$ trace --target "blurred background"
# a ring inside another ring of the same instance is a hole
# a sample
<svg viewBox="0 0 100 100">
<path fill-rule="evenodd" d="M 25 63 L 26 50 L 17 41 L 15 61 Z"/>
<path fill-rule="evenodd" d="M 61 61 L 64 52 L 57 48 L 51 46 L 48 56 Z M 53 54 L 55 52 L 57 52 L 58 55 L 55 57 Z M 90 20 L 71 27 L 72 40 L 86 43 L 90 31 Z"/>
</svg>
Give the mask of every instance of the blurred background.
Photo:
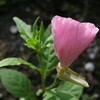
<svg viewBox="0 0 100 100">
<path fill-rule="evenodd" d="M 37 65 L 36 54 L 36 53 L 23 45 L 23 40 L 21 39 L 19 34 L 16 28 L 15 24 L 13 20 L 13 17 L 16 16 L 20 18 L 24 21 L 29 24 L 32 24 L 37 16 L 40 16 L 40 19 L 45 22 L 44 23 L 46 28 L 50 23 L 52 17 L 56 15 L 58 15 L 66 17 L 71 17 L 79 21 L 83 22 L 83 21 L 87 22 L 91 22 L 95 24 L 99 29 L 100 27 L 100 0 L 0 0 L 0 60 L 1 60 L 8 57 L 21 57 L 21 58 L 33 63 L 33 64 Z M 100 100 L 100 33 L 98 33 L 95 39 L 91 45 L 84 51 L 72 66 L 72 69 L 85 76 L 90 85 L 90 87 L 84 89 L 83 94 L 80 100 Z M 38 73 L 34 71 L 33 71 L 26 66 L 21 66 L 19 67 L 10 67 L 8 68 L 13 68 L 17 70 L 21 71 L 27 75 L 31 80 L 33 85 L 34 85 L 33 88 L 35 91 L 39 88 L 41 87 L 40 77 Z M 0 100 L 17 100 L 17 99 L 7 92 L 0 82 Z M 52 80 L 53 75 L 51 75 L 51 76 L 47 82 L 47 84 L 49 84 Z"/>
</svg>

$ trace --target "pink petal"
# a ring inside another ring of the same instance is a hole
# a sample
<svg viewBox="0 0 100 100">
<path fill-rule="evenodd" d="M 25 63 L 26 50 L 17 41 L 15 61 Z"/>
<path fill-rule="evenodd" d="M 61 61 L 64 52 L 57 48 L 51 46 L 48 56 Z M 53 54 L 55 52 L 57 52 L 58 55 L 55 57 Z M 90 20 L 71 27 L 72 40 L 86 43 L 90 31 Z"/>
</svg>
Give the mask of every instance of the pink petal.
<svg viewBox="0 0 100 100">
<path fill-rule="evenodd" d="M 60 61 L 62 65 L 67 66 L 68 66 L 73 63 L 74 60 L 84 51 L 93 40 L 99 30 L 94 24 L 90 23 L 81 23 L 71 18 L 66 18 L 58 16 L 57 16 L 53 17 L 53 18 L 51 23 L 54 43 L 54 47 L 56 54 Z"/>
</svg>

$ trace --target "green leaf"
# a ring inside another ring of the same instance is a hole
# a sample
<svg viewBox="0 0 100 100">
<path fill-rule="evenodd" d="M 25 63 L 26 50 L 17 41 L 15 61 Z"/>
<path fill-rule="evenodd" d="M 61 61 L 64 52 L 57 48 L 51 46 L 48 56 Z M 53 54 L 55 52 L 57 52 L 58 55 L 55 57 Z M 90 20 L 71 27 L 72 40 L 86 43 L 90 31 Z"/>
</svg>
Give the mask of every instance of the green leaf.
<svg viewBox="0 0 100 100">
<path fill-rule="evenodd" d="M 26 45 L 31 48 L 35 50 L 37 50 L 38 46 L 37 47 L 38 41 L 39 40 L 32 38 L 31 38 L 26 42 L 25 46 Z"/>
<path fill-rule="evenodd" d="M 49 44 L 53 44 L 52 35 L 51 30 L 51 26 L 49 25 L 45 31 L 43 37 L 41 41 L 42 41 L 43 45 L 43 48 L 45 46 L 49 47 Z"/>
<path fill-rule="evenodd" d="M 80 98 L 81 95 L 83 91 L 83 87 L 79 85 L 73 84 L 75 83 L 67 82 L 62 82 L 57 89 L 57 91 L 62 91 L 70 93 L 78 98 Z"/>
<path fill-rule="evenodd" d="M 51 44 L 49 44 L 49 46 L 41 50 L 43 51 L 39 53 L 38 56 L 39 61 L 41 66 L 42 73 L 44 73 L 45 77 L 49 75 L 51 71 L 52 72 L 56 67 L 55 65 L 57 61 L 57 57 L 55 55 L 54 48 L 53 50 L 53 45 Z"/>
<path fill-rule="evenodd" d="M 33 25 L 33 26 L 25 24 L 22 20 L 16 17 L 13 18 L 13 19 L 15 22 L 17 26 L 19 32 L 21 36 L 24 40 L 25 41 L 25 45 L 29 47 L 30 48 L 34 49 L 34 50 L 38 51 L 38 49 L 42 47 L 40 47 L 42 42 L 41 40 L 43 36 L 44 32 L 44 27 L 43 22 L 41 22 L 40 27 L 41 28 L 38 28 L 37 23 L 39 19 L 39 17 L 36 19 Z"/>
<path fill-rule="evenodd" d="M 56 97 L 55 91 L 47 91 L 44 93 L 44 97 L 43 100 L 57 100 Z M 57 98 L 58 98 L 58 97 L 57 96 Z"/>
<path fill-rule="evenodd" d="M 44 27 L 44 26 L 43 22 L 41 22 L 39 32 L 39 41 L 42 42 L 42 39 L 44 35 L 44 30 L 45 32 Z"/>
<path fill-rule="evenodd" d="M 39 17 L 37 17 L 33 25 L 32 26 L 32 36 L 35 38 L 39 37 L 38 36 L 38 28 L 37 24 L 39 19 Z"/>
<path fill-rule="evenodd" d="M 29 95 L 28 94 L 25 98 L 25 100 L 37 100 L 36 97 L 33 92 L 30 92 Z"/>
<path fill-rule="evenodd" d="M 51 90 L 46 92 L 45 92 L 43 100 L 78 100 L 76 97 L 66 92 L 60 91 Z"/>
<path fill-rule="evenodd" d="M 43 42 L 45 43 L 45 42 L 49 37 L 50 36 L 52 35 L 51 30 L 51 25 L 49 25 L 46 30 L 45 29 L 44 35 L 42 39 Z M 51 40 L 52 40 L 52 39 L 51 38 Z"/>
<path fill-rule="evenodd" d="M 42 100 L 79 100 L 80 97 L 82 93 L 83 89 L 84 88 L 80 86 L 73 83 L 67 82 L 61 82 L 59 86 L 56 88 L 45 92 L 44 97 L 44 99 Z"/>
<path fill-rule="evenodd" d="M 57 57 L 55 56 L 55 52 L 54 51 L 52 38 L 51 29 L 50 24 L 44 33 L 42 40 L 43 42 L 44 43 L 40 53 L 39 52 L 38 57 L 40 64 L 42 72 L 43 74 L 44 72 L 45 77 L 49 75 L 50 73 L 51 72 L 56 68 L 55 65 L 57 61 Z"/>
<path fill-rule="evenodd" d="M 25 75 L 20 72 L 14 70 L 8 69 L 0 69 L 0 76 L 2 83 L 7 90 L 9 92 L 14 95 L 14 96 L 19 98 L 22 97 L 26 97 L 30 95 L 31 92 L 32 94 L 32 87 L 30 81 Z"/>
<path fill-rule="evenodd" d="M 30 40 L 28 39 L 34 37 L 32 35 L 31 26 L 26 24 L 20 19 L 16 17 L 13 18 L 13 19 L 15 22 L 17 26 L 19 33 L 20 31 L 21 36 L 25 41 Z"/>
<path fill-rule="evenodd" d="M 7 58 L 1 61 L 0 62 L 0 67 L 9 66 L 19 65 L 23 64 L 29 66 L 30 68 L 38 70 L 39 69 L 35 67 L 35 66 L 28 62 L 19 58 L 15 58 L 13 57 L 11 58 Z"/>
</svg>

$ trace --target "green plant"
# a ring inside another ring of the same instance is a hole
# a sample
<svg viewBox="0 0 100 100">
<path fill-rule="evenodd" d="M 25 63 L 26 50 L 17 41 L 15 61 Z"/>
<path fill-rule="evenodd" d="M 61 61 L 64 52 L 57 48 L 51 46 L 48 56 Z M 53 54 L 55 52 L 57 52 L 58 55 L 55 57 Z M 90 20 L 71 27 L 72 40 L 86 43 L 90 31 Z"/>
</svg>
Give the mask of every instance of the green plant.
<svg viewBox="0 0 100 100">
<path fill-rule="evenodd" d="M 39 91 L 37 94 L 42 93 L 43 97 L 42 95 L 43 100 L 79 100 L 80 97 L 82 93 L 83 87 L 70 82 L 60 81 L 56 75 L 55 74 L 54 82 L 49 86 L 46 85 L 46 80 L 48 76 L 52 72 L 56 69 L 57 58 L 54 51 L 52 37 L 51 31 L 51 27 L 50 24 L 46 30 L 45 30 L 43 22 L 40 23 L 40 27 L 37 26 L 37 25 L 39 18 L 36 19 L 33 25 L 28 25 L 23 22 L 23 21 L 16 17 L 14 17 L 14 20 L 16 24 L 21 37 L 22 37 L 26 46 L 32 49 L 37 53 L 37 57 L 39 62 L 39 66 L 38 67 L 34 65 L 33 64 L 21 59 L 22 58 L 17 58 L 11 57 L 13 58 L 7 58 L 1 61 L 0 60 L 0 65 L 1 69 L 0 70 L 0 75 L 1 81 L 4 86 L 7 90 L 9 92 L 18 98 L 23 98 L 26 100 L 37 100 L 37 98 L 36 93 L 32 90 L 32 86 L 30 81 L 25 75 L 20 72 L 10 69 L 6 69 L 1 67 L 7 66 L 12 66 L 19 65 L 23 64 L 26 65 L 32 69 L 37 71 L 40 73 L 41 79 L 42 89 L 36 90 Z"/>
</svg>

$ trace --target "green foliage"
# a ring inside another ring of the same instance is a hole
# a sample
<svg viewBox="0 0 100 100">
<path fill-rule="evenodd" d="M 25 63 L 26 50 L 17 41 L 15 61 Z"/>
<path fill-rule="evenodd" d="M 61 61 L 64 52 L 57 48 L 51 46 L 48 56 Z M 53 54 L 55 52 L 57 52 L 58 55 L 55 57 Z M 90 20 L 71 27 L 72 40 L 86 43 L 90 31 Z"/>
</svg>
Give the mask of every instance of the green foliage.
<svg viewBox="0 0 100 100">
<path fill-rule="evenodd" d="M 41 22 L 40 27 L 39 29 L 37 25 L 39 18 L 37 18 L 32 26 L 25 23 L 20 19 L 16 17 L 13 18 L 13 19 L 15 22 L 17 26 L 19 32 L 21 36 L 24 40 L 26 45 L 31 48 L 37 51 L 39 51 L 39 48 L 41 48 L 41 40 L 43 36 L 44 32 L 44 27 L 43 22 Z"/>
<path fill-rule="evenodd" d="M 73 83 L 67 82 L 62 82 L 57 88 L 47 91 L 44 95 L 44 99 L 42 100 L 79 100 L 80 97 L 82 93 L 83 89 L 84 88 L 80 86 Z"/>
<path fill-rule="evenodd" d="M 35 96 L 33 91 L 29 93 L 30 94 L 26 96 L 25 99 L 26 100 L 37 100 L 36 96 Z"/>
<path fill-rule="evenodd" d="M 63 91 L 59 91 L 49 90 L 51 91 L 47 91 L 44 95 L 44 96 L 43 100 L 79 100 L 74 96 L 73 95 Z"/>
<path fill-rule="evenodd" d="M 23 21 L 16 17 L 13 18 L 16 23 L 18 30 L 21 34 L 20 34 L 22 38 L 26 41 L 30 38 L 32 38 L 32 35 L 31 26 L 24 23 Z"/>
<path fill-rule="evenodd" d="M 55 69 L 55 64 L 57 61 L 57 57 L 55 55 L 54 51 L 52 37 L 50 24 L 46 30 L 44 30 L 44 27 L 43 22 L 41 22 L 40 27 L 40 29 L 37 25 L 39 18 L 37 18 L 32 26 L 25 24 L 23 21 L 16 17 L 14 17 L 14 20 L 16 23 L 18 30 L 19 31 L 21 36 L 24 40 L 26 45 L 31 48 L 37 51 L 39 61 L 41 69 L 41 73 L 43 73 L 44 80 L 49 74 L 49 73 Z"/>
<path fill-rule="evenodd" d="M 33 49 L 37 49 L 36 48 L 38 42 L 37 37 L 37 30 L 36 29 L 38 28 L 34 27 L 37 26 L 35 25 L 37 22 L 37 21 L 36 19 L 36 23 L 34 23 L 34 26 L 33 28 L 31 25 L 28 25 L 25 23 L 20 19 L 16 17 L 14 17 L 13 20 L 14 20 L 16 24 L 21 37 L 22 37 L 25 42 L 25 44 L 29 47 Z"/>
<path fill-rule="evenodd" d="M 19 58 L 15 58 L 14 57 L 10 58 L 7 58 L 1 61 L 0 62 L 0 67 L 9 66 L 19 65 L 23 64 L 28 66 L 33 69 L 37 69 L 38 71 L 38 68 L 37 68 L 32 64 L 26 61 Z"/>
<path fill-rule="evenodd" d="M 46 92 L 44 94 L 43 100 L 79 100 L 80 97 L 82 93 L 83 88 L 82 87 L 69 82 L 62 82 L 60 83 L 58 79 L 57 81 L 57 77 L 55 77 L 55 79 L 54 83 L 47 87 L 46 88 L 45 82 L 48 75 L 56 68 L 55 65 L 57 61 L 57 56 L 56 58 L 55 53 L 54 51 L 52 37 L 51 30 L 51 26 L 49 25 L 46 30 L 45 30 L 43 22 L 40 23 L 40 27 L 39 28 L 37 24 L 39 19 L 39 18 L 36 19 L 33 25 L 28 25 L 25 23 L 20 19 L 16 17 L 14 17 L 14 20 L 17 26 L 19 32 L 25 43 L 25 45 L 35 50 L 36 51 L 39 63 L 39 67 L 38 68 L 32 64 L 19 58 L 7 58 L 1 61 L 0 62 L 0 67 L 7 66 L 12 66 L 19 65 L 23 64 L 28 66 L 31 68 L 39 71 L 41 75 L 42 87 L 42 92 Z M 7 69 L 1 69 L 0 72 L 0 77 L 3 84 L 7 90 L 15 96 L 19 98 L 25 98 L 25 100 L 36 100 L 36 98 L 33 92 L 32 91 L 32 87 L 30 83 L 30 82 L 26 76 L 19 72 L 13 70 Z M 56 86 L 57 86 L 58 82 L 59 82 L 60 85 L 57 88 L 53 89 L 52 88 Z"/>
<path fill-rule="evenodd" d="M 77 85 L 71 82 L 69 82 L 65 81 L 67 82 L 62 82 L 57 89 L 59 91 L 66 91 L 70 93 L 71 94 L 72 94 L 78 98 L 80 98 L 81 95 L 83 90 L 83 87 L 79 85 Z"/>
<path fill-rule="evenodd" d="M 39 53 L 38 56 L 41 67 L 42 65 L 41 70 L 45 71 L 43 72 L 46 73 L 46 76 L 52 71 L 56 68 L 55 64 L 57 61 L 57 59 L 54 52 L 52 51 L 54 51 L 53 48 L 52 44 L 49 44 L 49 47 L 45 47 L 47 48 L 42 49 L 42 53 Z"/>
<path fill-rule="evenodd" d="M 44 33 L 44 37 L 43 35 L 42 40 L 45 46 L 46 45 L 50 43 L 53 43 L 52 39 L 51 26 L 50 24 L 45 31 Z"/>
<path fill-rule="evenodd" d="M 32 87 L 29 79 L 23 74 L 19 72 L 9 69 L 1 69 L 0 72 L 0 76 L 2 83 L 7 90 L 8 91 L 16 97 L 19 97 L 17 98 L 22 97 L 28 98 L 30 95 L 31 93 L 32 95 Z M 34 95 L 34 100 L 36 100 L 35 97 Z M 31 99 L 30 99 L 28 100 L 33 100 Z"/>
<path fill-rule="evenodd" d="M 38 58 L 40 63 L 41 69 L 42 72 L 40 73 L 44 73 L 44 80 L 46 77 L 47 76 L 51 73 L 49 72 L 51 72 L 56 68 L 55 65 L 57 61 L 57 56 L 56 58 L 53 46 L 53 42 L 51 37 L 52 37 L 51 33 L 51 29 L 50 24 L 44 33 L 44 35 L 42 39 L 43 46 L 42 47 L 41 52 L 38 53 Z"/>
</svg>

